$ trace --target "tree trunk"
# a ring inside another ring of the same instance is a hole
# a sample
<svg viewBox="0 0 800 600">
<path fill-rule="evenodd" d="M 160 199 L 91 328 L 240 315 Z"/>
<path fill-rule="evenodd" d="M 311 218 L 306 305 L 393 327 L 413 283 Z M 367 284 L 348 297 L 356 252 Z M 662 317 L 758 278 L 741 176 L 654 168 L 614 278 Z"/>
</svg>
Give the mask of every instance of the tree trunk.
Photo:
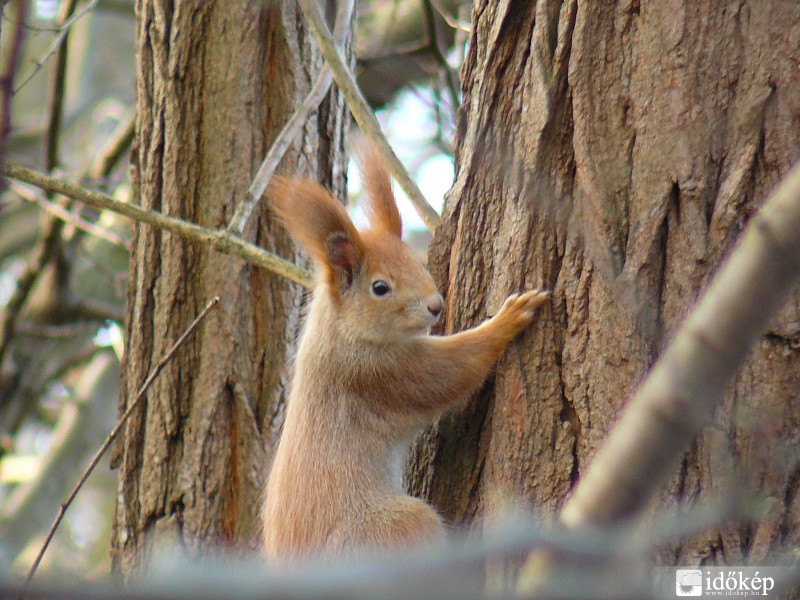
<svg viewBox="0 0 800 600">
<path fill-rule="evenodd" d="M 407 472 L 409 488 L 429 500 L 455 525 L 475 524 L 515 502 L 544 516 L 554 516 L 598 449 L 635 386 L 660 352 L 741 232 L 747 220 L 800 155 L 800 48 L 800 6 L 795 2 L 657 0 L 608 3 L 584 0 L 523 2 L 475 0 L 469 53 L 463 71 L 464 108 L 457 134 L 456 179 L 430 250 L 430 266 L 447 298 L 445 331 L 461 331 L 494 313 L 507 293 L 539 285 L 554 290 L 551 302 L 501 358 L 494 377 L 463 411 L 443 418 L 416 445 Z M 750 491 L 762 493 L 767 510 L 756 523 L 734 522 L 661 552 L 657 561 L 668 564 L 765 564 L 768 556 L 800 541 L 800 496 L 798 492 L 800 292 L 796 291 L 755 349 L 706 430 L 684 457 L 656 508 L 683 506 L 727 494 L 744 494 L 732 482 L 741 470 Z"/>
<path fill-rule="evenodd" d="M 302 289 L 236 259 L 186 242 L 168 233 L 140 225 L 135 227 L 128 294 L 125 359 L 120 405 L 123 410 L 158 360 L 211 298 L 218 294 L 222 302 L 168 365 L 148 393 L 145 407 L 132 416 L 114 458 L 120 469 L 113 549 L 114 569 L 126 577 L 138 571 L 156 541 L 178 544 L 192 556 L 222 547 L 251 548 L 259 536 L 258 515 L 270 443 L 279 424 L 286 378 L 286 362 L 295 344 Z M 137 41 L 137 142 L 132 154 L 135 199 L 142 205 L 210 227 L 225 227 L 273 139 L 305 94 L 323 61 L 293 2 L 138 0 L 136 5 Z M 286 170 L 316 179 L 342 195 L 346 185 L 343 143 L 346 120 L 340 96 L 333 91 L 304 127 L 301 139 L 285 156 Z M 244 236 L 290 259 L 295 251 L 287 236 L 272 224 L 264 205 L 253 216 Z"/>
</svg>

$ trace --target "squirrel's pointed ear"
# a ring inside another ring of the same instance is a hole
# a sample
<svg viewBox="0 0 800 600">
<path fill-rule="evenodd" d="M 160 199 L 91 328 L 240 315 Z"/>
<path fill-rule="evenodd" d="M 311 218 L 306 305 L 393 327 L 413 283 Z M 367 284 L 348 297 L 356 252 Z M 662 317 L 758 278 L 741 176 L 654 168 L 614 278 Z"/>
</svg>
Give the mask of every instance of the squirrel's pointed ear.
<svg viewBox="0 0 800 600">
<path fill-rule="evenodd" d="M 402 221 L 396 203 L 392 188 L 391 180 L 385 168 L 383 160 L 372 143 L 366 143 L 360 152 L 359 161 L 365 195 L 363 207 L 373 228 L 378 229 L 398 237 L 402 237 Z"/>
<path fill-rule="evenodd" d="M 327 190 L 314 182 L 280 177 L 274 177 L 266 194 L 275 213 L 293 237 L 303 245 L 322 272 L 327 283 L 336 291 L 342 291 L 350 286 L 361 268 L 364 258 L 364 247 L 358 232 L 341 204 L 335 200 Z"/>
</svg>

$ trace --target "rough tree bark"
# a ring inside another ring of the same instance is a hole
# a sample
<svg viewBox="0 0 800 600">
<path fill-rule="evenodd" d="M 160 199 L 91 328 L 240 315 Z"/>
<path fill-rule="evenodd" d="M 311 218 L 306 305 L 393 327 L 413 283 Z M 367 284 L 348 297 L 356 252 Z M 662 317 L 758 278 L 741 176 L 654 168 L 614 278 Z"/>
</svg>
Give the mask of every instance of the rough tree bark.
<svg viewBox="0 0 800 600">
<path fill-rule="evenodd" d="M 434 503 L 452 524 L 479 527 L 483 519 L 511 504 L 520 504 L 546 516 L 553 516 L 603 440 L 625 402 L 769 191 L 800 157 L 800 48 L 800 5 L 794 2 L 656 0 L 606 3 L 587 0 L 522 2 L 475 0 L 469 53 L 463 70 L 464 110 L 458 126 L 455 182 L 430 250 L 430 265 L 447 299 L 445 331 L 468 328 L 494 312 L 507 292 L 542 285 L 553 290 L 552 302 L 500 361 L 495 376 L 463 411 L 444 418 L 416 444 L 406 477 L 410 489 Z M 756 523 L 734 522 L 660 552 L 658 561 L 669 564 L 765 564 L 769 554 L 800 542 L 800 504 L 797 449 L 800 444 L 800 291 L 796 291 L 752 353 L 710 425 L 687 453 L 650 513 L 727 493 L 740 470 L 750 490 L 762 492 L 767 510 Z"/>
<path fill-rule="evenodd" d="M 191 556 L 225 546 L 248 548 L 258 538 L 258 513 L 270 440 L 279 425 L 287 357 L 294 345 L 302 290 L 234 258 L 186 243 L 176 236 L 144 226 L 135 227 L 128 294 L 125 359 L 120 402 L 122 410 L 155 363 L 212 296 L 219 295 L 222 303 L 168 366 L 148 394 L 146 407 L 131 418 L 113 461 L 119 466 L 119 488 L 112 546 L 114 569 L 127 577 L 137 572 L 156 540 L 181 545 Z M 136 4 L 137 44 L 137 139 L 132 155 L 135 200 L 143 205 L 211 227 L 225 227 L 274 137 L 307 92 L 323 61 L 293 1 L 255 2 L 248 0 L 138 0 Z M 346 120 L 341 98 L 333 91 L 305 126 L 300 139 L 284 158 L 285 170 L 314 178 L 341 194 L 345 187 L 343 142 Z M 263 206 L 245 231 L 246 237 L 290 259 L 294 250 L 286 235 L 272 224 Z"/>
</svg>

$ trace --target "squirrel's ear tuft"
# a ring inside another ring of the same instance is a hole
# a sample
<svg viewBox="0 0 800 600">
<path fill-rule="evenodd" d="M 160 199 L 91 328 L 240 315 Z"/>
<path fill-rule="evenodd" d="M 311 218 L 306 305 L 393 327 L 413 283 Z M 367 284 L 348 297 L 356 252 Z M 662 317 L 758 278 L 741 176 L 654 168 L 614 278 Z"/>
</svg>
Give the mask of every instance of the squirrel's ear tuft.
<svg viewBox="0 0 800 600">
<path fill-rule="evenodd" d="M 373 228 L 386 232 L 400 238 L 402 234 L 402 222 L 392 189 L 391 179 L 377 150 L 371 143 L 366 143 L 360 152 L 359 161 L 363 184 L 365 200 L 363 206 Z"/>
<path fill-rule="evenodd" d="M 351 285 L 364 261 L 364 247 L 358 232 L 341 204 L 335 200 L 325 188 L 311 181 L 279 177 L 274 177 L 267 190 L 268 199 L 276 215 L 295 239 L 301 243 L 324 274 L 326 282 L 336 291 L 342 291 Z"/>
</svg>

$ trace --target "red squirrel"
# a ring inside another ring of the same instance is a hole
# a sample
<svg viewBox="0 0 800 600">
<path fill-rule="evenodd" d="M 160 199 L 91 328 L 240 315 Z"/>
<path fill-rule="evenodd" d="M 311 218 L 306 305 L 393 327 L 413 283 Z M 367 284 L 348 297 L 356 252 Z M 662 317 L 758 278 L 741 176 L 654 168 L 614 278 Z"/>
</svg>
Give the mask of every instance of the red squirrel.
<svg viewBox="0 0 800 600">
<path fill-rule="evenodd" d="M 313 259 L 317 277 L 296 360 L 291 393 L 287 403 L 284 427 L 268 480 L 263 511 L 264 551 L 269 561 L 278 562 L 350 555 L 360 551 L 381 552 L 440 541 L 445 533 L 442 519 L 428 504 L 403 492 L 401 478 L 403 461 L 411 438 L 440 414 L 465 400 L 480 387 L 506 345 L 532 321 L 535 311 L 549 295 L 539 289 L 509 296 L 498 313 L 477 327 L 451 336 L 429 336 L 428 331 L 438 320 L 445 306 L 432 278 L 412 249 L 401 240 L 402 224 L 388 175 L 374 151 L 369 151 L 362 165 L 369 228 L 358 232 L 343 207 L 321 185 L 305 180 L 275 178 L 267 193 L 276 216 Z"/>
</svg>

